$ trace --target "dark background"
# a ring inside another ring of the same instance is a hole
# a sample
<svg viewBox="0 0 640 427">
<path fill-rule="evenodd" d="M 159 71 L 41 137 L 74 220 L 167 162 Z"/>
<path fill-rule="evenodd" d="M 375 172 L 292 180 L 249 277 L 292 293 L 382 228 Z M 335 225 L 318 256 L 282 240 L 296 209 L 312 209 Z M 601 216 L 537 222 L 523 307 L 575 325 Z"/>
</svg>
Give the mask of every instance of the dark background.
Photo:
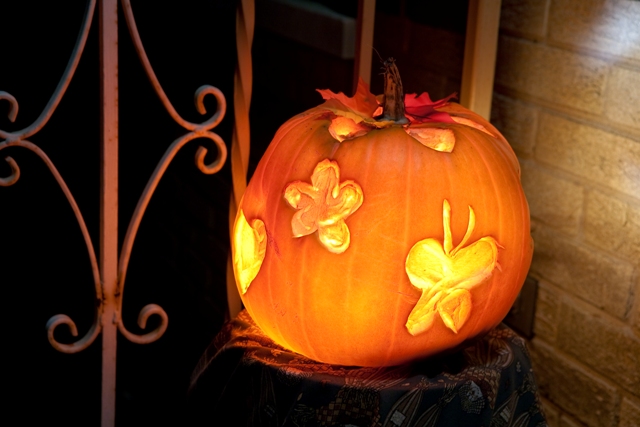
<svg viewBox="0 0 640 427">
<path fill-rule="evenodd" d="M 100 425 L 100 337 L 85 351 L 71 355 L 59 353 L 47 342 L 45 324 L 51 316 L 61 313 L 71 316 L 83 337 L 92 323 L 95 296 L 88 255 L 79 228 L 65 197 L 43 162 L 28 150 L 16 147 L 3 150 L 1 158 L 11 155 L 21 168 L 21 179 L 11 187 L 0 187 L 0 278 L 2 301 L 3 396 L 1 406 L 5 419 L 18 419 L 18 425 L 54 425 L 83 426 Z M 229 161 L 218 175 L 202 175 L 192 161 L 199 142 L 213 150 L 210 141 L 193 141 L 181 150 L 168 169 L 148 207 L 134 245 L 125 287 L 123 319 L 130 332 L 141 333 L 135 321 L 142 306 L 153 302 L 165 308 L 170 324 L 163 338 L 150 345 L 136 345 L 119 336 L 117 372 L 117 425 L 183 425 L 190 372 L 225 319 L 225 270 L 228 247 L 227 213 L 230 187 Z M 215 130 L 230 147 L 233 119 L 233 75 L 236 64 L 234 0 L 182 1 L 178 3 L 132 2 L 141 38 L 158 78 L 177 111 L 187 120 L 198 122 L 205 120 L 193 107 L 193 94 L 200 85 L 211 84 L 224 91 L 228 105 L 226 117 Z M 68 61 L 81 24 L 86 2 L 21 1 L 0 3 L 4 42 L 0 51 L 0 88 L 16 97 L 20 108 L 15 124 L 7 119 L 8 103 L 0 102 L 0 129 L 13 132 L 29 125 L 38 117 L 58 83 Z M 351 94 L 353 61 L 336 58 L 261 30 L 258 22 L 254 44 L 254 87 L 251 111 L 251 172 L 280 123 L 322 101 L 314 88 L 326 88 Z M 76 198 L 98 252 L 100 139 L 98 21 L 96 12 L 87 44 L 74 78 L 48 125 L 31 138 L 52 160 Z M 133 49 L 124 18 L 120 13 L 119 44 L 119 231 L 121 242 L 140 194 L 161 156 L 173 140 L 187 132 L 170 118 L 155 94 Z M 382 57 L 395 56 L 401 68 L 421 54 L 401 45 L 403 30 L 397 22 L 450 31 L 458 40 L 446 70 L 462 65 L 461 46 L 466 18 L 466 1 L 438 2 L 378 0 L 375 43 Z M 404 84 L 409 91 L 445 92 L 456 86 L 456 78 L 433 82 L 433 87 L 419 87 L 410 77 Z M 324 1 L 325 5 L 355 17 L 358 2 Z M 60 342 L 74 341 L 64 326 L 55 334 Z M 372 86 L 375 94 L 382 89 L 374 71 Z M 425 50 L 438 48 L 438 39 L 424 43 Z M 8 176 L 9 168 L 0 160 L 0 176 Z M 205 103 L 213 112 L 216 102 L 209 99 Z"/>
</svg>

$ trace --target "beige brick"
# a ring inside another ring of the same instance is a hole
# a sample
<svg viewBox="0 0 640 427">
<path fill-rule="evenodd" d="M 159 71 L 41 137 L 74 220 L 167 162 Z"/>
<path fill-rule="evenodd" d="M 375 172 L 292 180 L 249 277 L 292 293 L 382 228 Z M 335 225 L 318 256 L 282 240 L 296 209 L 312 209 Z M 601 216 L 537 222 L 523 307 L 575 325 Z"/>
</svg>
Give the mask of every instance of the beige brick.
<svg viewBox="0 0 640 427">
<path fill-rule="evenodd" d="M 499 41 L 495 80 L 499 84 L 558 104 L 599 115 L 603 112 L 606 78 L 612 66 L 600 59 L 552 47 L 517 39 L 507 36 L 501 36 Z"/>
<path fill-rule="evenodd" d="M 621 326 L 620 322 L 580 301 L 565 297 L 561 299 L 556 347 L 579 360 L 611 381 L 623 387 L 630 392 L 640 396 L 640 340 L 628 326 Z"/>
<path fill-rule="evenodd" d="M 584 200 L 584 192 L 582 187 L 574 183 L 555 176 L 536 166 L 535 162 L 521 161 L 522 183 L 529 204 L 531 216 L 557 230 L 573 235 L 577 234 Z"/>
<path fill-rule="evenodd" d="M 503 0 L 501 5 L 500 28 L 512 31 L 522 35 L 536 39 L 541 39 L 545 36 L 547 16 L 547 8 L 548 0 Z"/>
<path fill-rule="evenodd" d="M 541 397 L 540 400 L 541 400 L 542 408 L 548 427 L 559 427 L 560 409 L 548 400 Z"/>
<path fill-rule="evenodd" d="M 540 115 L 540 125 L 536 141 L 535 154 L 536 158 L 544 162 L 558 167 L 587 179 L 612 188 L 640 199 L 640 141 L 636 141 L 604 131 L 600 129 L 555 116 L 544 113 Z"/>
<path fill-rule="evenodd" d="M 620 422 L 617 427 L 636 427 L 640 426 L 640 401 L 634 399 L 634 400 L 625 397 L 622 402 L 620 412 Z"/>
<path fill-rule="evenodd" d="M 540 281 L 536 303 L 536 308 L 534 326 L 534 331 L 535 335 L 541 337 L 546 341 L 551 343 L 555 342 L 557 330 L 559 303 L 560 297 L 559 293 L 543 281 Z"/>
<path fill-rule="evenodd" d="M 619 260 L 602 253 L 591 247 L 586 247 L 569 242 L 548 228 L 538 224 L 533 235 L 535 246 L 532 265 L 532 270 L 538 276 L 548 280 L 561 288 L 622 319 L 626 316 L 628 299 L 631 292 L 633 268 L 631 264 Z"/>
<path fill-rule="evenodd" d="M 601 248 L 613 252 L 618 256 L 626 259 L 640 266 L 640 199 L 638 205 L 633 206 L 626 202 L 596 191 L 588 192 L 587 198 L 584 231 L 587 241 Z"/>
<path fill-rule="evenodd" d="M 630 317 L 632 326 L 636 331 L 637 334 L 640 334 L 640 269 L 636 273 L 636 282 L 634 288 L 635 302 L 632 308 Z"/>
<path fill-rule="evenodd" d="M 591 373 L 579 364 L 560 353 L 552 347 L 535 337 L 530 346 L 534 371 L 541 394 L 548 399 L 581 422 L 589 426 L 613 426 L 614 413 L 619 396 L 617 389 L 598 376 Z"/>
<path fill-rule="evenodd" d="M 640 3 L 626 0 L 553 0 L 549 12 L 548 34 L 549 39 L 578 47 L 590 49 L 626 58 L 640 60 Z"/>
<path fill-rule="evenodd" d="M 586 425 L 577 421 L 573 418 L 565 414 L 563 414 L 560 418 L 559 422 L 559 426 L 562 427 L 581 427 Z"/>
<path fill-rule="evenodd" d="M 618 67 L 614 67 L 611 71 L 607 86 L 604 115 L 613 122 L 639 129 L 640 129 L 640 70 L 631 70 Z M 637 26 L 640 32 L 640 18 Z M 640 47 L 640 37 L 636 45 Z M 637 3 L 640 7 L 640 3 Z"/>
<path fill-rule="evenodd" d="M 535 138 L 537 123 L 538 110 L 530 105 L 511 98 L 494 93 L 491 114 L 491 121 L 503 134 L 510 144 L 516 153 L 523 153 L 532 154 Z"/>
</svg>

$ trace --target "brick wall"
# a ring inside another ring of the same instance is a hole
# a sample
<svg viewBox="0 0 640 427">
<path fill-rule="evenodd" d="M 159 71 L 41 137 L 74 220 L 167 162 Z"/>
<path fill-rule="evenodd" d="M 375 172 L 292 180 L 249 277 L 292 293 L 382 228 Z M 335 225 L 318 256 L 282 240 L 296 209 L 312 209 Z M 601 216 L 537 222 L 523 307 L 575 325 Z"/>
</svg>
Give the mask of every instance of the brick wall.
<svg viewBox="0 0 640 427">
<path fill-rule="evenodd" d="M 550 426 L 640 426 L 640 0 L 503 0 L 492 120 L 512 144 L 522 164 L 522 181 L 530 204 L 535 251 L 531 272 L 540 282 L 535 323 L 535 338 L 529 343 Z"/>
</svg>

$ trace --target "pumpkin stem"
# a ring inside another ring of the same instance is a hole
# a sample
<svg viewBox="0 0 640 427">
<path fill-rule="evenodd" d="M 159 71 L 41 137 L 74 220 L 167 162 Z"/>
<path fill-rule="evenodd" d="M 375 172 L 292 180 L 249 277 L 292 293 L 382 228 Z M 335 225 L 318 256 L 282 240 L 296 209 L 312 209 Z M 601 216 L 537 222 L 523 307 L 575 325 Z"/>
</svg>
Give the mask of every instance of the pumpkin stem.
<svg viewBox="0 0 640 427">
<path fill-rule="evenodd" d="M 382 115 L 375 118 L 379 121 L 393 121 L 399 124 L 405 124 L 409 122 L 405 115 L 404 96 L 402 83 L 398 69 L 395 63 L 395 59 L 391 57 L 384 64 L 384 102 Z"/>
</svg>

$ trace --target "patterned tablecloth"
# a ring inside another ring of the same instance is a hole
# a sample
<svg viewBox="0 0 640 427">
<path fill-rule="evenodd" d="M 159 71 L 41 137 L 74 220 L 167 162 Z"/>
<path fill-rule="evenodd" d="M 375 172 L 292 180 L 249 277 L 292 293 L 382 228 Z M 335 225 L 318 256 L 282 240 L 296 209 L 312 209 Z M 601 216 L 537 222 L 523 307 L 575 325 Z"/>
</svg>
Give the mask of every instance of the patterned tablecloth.
<svg viewBox="0 0 640 427">
<path fill-rule="evenodd" d="M 505 325 L 500 325 L 485 336 L 472 342 L 465 348 L 454 353 L 405 365 L 382 368 L 345 367 L 316 362 L 278 346 L 257 327 L 247 312 L 243 311 L 237 318 L 227 323 L 202 357 L 193 374 L 190 392 L 190 416 L 193 425 L 226 426 L 381 426 L 385 427 L 470 426 L 546 427 L 525 341 Z"/>
</svg>

